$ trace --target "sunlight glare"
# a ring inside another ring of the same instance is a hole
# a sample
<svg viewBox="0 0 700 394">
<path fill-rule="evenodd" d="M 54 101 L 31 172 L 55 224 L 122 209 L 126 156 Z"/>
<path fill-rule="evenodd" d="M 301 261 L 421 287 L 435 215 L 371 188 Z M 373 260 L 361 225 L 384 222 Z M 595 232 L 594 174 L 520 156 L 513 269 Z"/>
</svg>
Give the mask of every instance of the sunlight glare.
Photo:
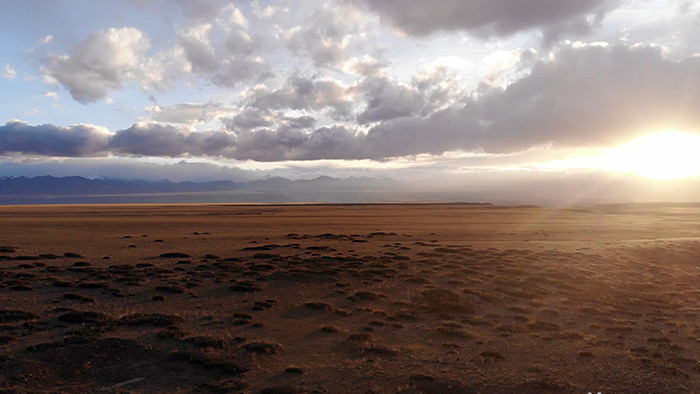
<svg viewBox="0 0 700 394">
<path fill-rule="evenodd" d="M 562 169 L 569 168 L 584 168 L 633 173 L 649 178 L 661 180 L 681 179 L 700 176 L 700 135 L 672 131 L 668 131 L 645 136 L 619 147 L 610 149 L 599 155 L 561 160 L 547 164 L 546 167 Z"/>
<path fill-rule="evenodd" d="M 700 136 L 693 134 L 669 131 L 646 136 L 611 151 L 606 157 L 608 164 L 607 168 L 618 171 L 633 172 L 643 176 L 655 179 L 680 179 L 700 175 Z"/>
</svg>

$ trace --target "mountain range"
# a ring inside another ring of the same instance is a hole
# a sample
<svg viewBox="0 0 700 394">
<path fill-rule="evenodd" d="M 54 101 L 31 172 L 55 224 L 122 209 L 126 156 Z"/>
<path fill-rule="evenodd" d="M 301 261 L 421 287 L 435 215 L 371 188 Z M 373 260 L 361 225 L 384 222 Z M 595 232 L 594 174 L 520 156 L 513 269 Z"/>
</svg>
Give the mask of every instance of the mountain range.
<svg viewBox="0 0 700 394">
<path fill-rule="evenodd" d="M 0 195 L 24 195 L 28 196 L 47 195 L 98 195 L 121 194 L 170 193 L 191 192 L 232 190 L 240 187 L 240 185 L 229 181 L 218 181 L 202 183 L 188 182 L 172 182 L 168 180 L 153 181 L 137 180 L 103 179 L 90 179 L 78 176 L 64 177 L 42 176 L 38 177 L 8 177 L 0 178 Z"/>
<path fill-rule="evenodd" d="M 247 182 L 216 181 L 199 183 L 195 182 L 185 182 L 109 179 L 103 178 L 91 179 L 78 176 L 62 177 L 40 176 L 38 177 L 0 177 L 0 204 L 86 203 L 184 203 L 197 202 L 201 203 L 252 202 L 357 202 L 391 200 L 395 201 L 400 199 L 387 197 L 386 193 L 398 187 L 402 183 L 391 179 L 378 179 L 365 177 L 340 179 L 324 176 L 309 180 L 291 180 L 279 177 L 275 177 Z"/>
</svg>

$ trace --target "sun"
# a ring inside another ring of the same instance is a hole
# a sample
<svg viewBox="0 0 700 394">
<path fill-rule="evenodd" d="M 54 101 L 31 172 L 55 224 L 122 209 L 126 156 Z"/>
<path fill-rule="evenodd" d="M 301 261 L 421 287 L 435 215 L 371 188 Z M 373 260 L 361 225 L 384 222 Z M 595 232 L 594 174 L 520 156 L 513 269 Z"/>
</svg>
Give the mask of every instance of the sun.
<svg viewBox="0 0 700 394">
<path fill-rule="evenodd" d="M 619 147 L 608 149 L 600 153 L 555 161 L 542 164 L 544 168 L 564 170 L 565 169 L 592 169 L 635 174 L 652 179 L 663 180 L 675 180 L 696 177 L 700 177 L 700 135 L 673 131 L 664 131 L 642 137 Z"/>
<path fill-rule="evenodd" d="M 599 157 L 601 168 L 621 172 L 632 172 L 645 177 L 664 180 L 689 178 L 700 175 L 700 135 L 671 131 L 666 131 L 642 137 L 627 144 L 611 150 Z"/>
</svg>

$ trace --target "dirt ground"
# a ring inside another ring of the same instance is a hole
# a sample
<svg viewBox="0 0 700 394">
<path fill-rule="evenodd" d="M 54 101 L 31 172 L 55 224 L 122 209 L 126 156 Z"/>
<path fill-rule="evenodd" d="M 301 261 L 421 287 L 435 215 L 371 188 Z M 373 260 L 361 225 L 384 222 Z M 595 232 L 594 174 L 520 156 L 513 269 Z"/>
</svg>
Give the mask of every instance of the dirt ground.
<svg viewBox="0 0 700 394">
<path fill-rule="evenodd" d="M 0 392 L 188 392 L 321 393 L 700 392 L 700 205 L 640 204 L 567 209 L 447 204 L 390 204 L 382 205 L 170 205 L 0 206 Z"/>
</svg>

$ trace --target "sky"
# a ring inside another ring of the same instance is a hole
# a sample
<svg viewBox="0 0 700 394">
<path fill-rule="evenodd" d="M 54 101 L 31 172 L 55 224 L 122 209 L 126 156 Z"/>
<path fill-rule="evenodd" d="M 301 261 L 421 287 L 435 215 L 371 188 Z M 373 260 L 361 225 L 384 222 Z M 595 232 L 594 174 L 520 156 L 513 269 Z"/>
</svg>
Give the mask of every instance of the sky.
<svg viewBox="0 0 700 394">
<path fill-rule="evenodd" d="M 269 1 L 172 0 L 78 1 L 0 0 L 0 96 L 0 176 L 40 175 L 187 180 L 248 180 L 277 176 L 304 180 L 323 175 L 338 177 L 387 177 L 404 180 L 502 179 L 505 186 L 512 179 L 631 177 L 640 179 L 698 181 L 700 167 L 700 73 L 700 3 L 693 1 L 579 0 L 464 0 L 442 1 L 401 0 Z"/>
</svg>

